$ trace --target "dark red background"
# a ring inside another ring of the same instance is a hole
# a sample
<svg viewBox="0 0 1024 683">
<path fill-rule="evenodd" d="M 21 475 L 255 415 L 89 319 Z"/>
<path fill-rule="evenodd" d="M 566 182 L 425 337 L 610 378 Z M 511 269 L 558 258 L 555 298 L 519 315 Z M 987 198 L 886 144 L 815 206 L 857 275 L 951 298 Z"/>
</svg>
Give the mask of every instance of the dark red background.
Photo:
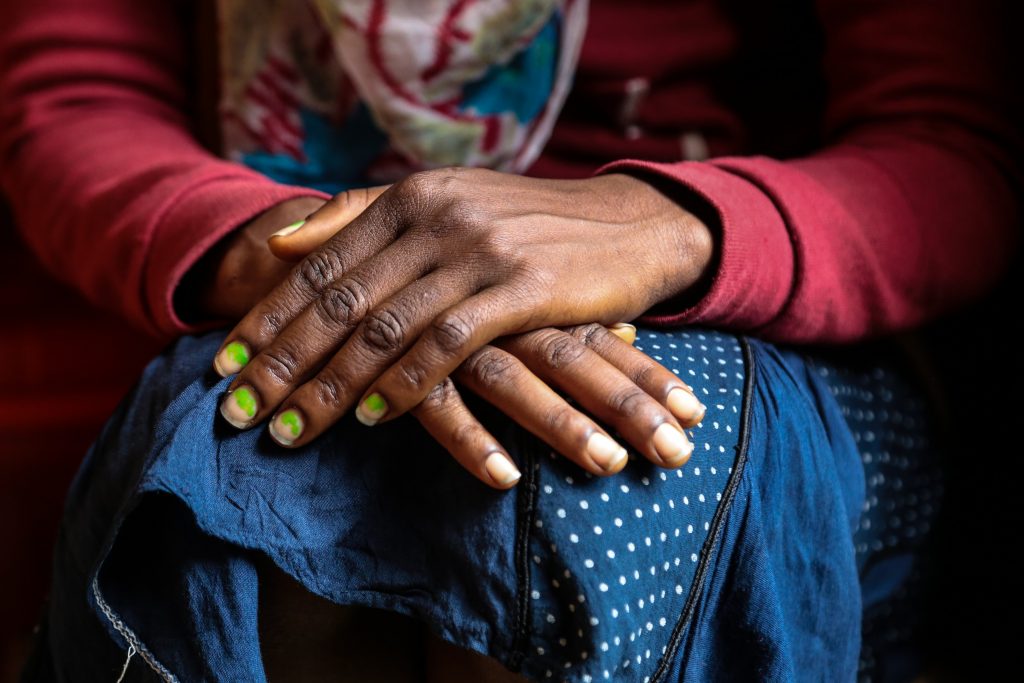
<svg viewBox="0 0 1024 683">
<path fill-rule="evenodd" d="M 0 206 L 0 427 L 0 579 L 0 643 L 30 631 L 37 616 L 49 578 L 51 550 L 67 487 L 86 449 L 148 359 L 159 349 L 158 344 L 108 315 L 96 311 L 71 290 L 49 277 L 17 239 L 4 206 Z"/>
</svg>

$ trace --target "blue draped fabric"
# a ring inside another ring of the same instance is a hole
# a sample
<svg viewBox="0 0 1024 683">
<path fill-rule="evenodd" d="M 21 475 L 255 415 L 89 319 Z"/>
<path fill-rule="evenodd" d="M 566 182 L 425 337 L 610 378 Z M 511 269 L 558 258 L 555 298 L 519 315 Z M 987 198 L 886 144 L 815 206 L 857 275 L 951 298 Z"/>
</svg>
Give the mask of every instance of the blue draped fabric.
<svg viewBox="0 0 1024 683">
<path fill-rule="evenodd" d="M 92 448 L 71 490 L 57 551 L 52 606 L 28 680 L 116 681 L 131 649 L 125 680 L 264 681 L 257 631 L 259 592 L 255 561 L 263 554 L 313 593 L 338 603 L 369 606 L 411 615 L 455 645 L 485 653 L 532 679 L 576 681 L 833 680 L 904 680 L 916 671 L 909 627 L 892 616 L 912 595 L 921 566 L 920 550 L 935 512 L 940 485 L 925 406 L 894 358 L 874 354 L 860 367 L 851 356 L 841 364 L 721 333 L 698 330 L 667 332 L 640 329 L 637 346 L 692 384 L 709 410 L 700 426 L 689 431 L 697 449 L 686 467 L 668 472 L 635 457 L 622 474 L 608 479 L 589 476 L 479 401 L 469 403 L 518 462 L 524 478 L 510 493 L 488 489 L 462 470 L 410 417 L 370 429 L 348 417 L 312 445 L 290 452 L 275 445 L 261 429 L 238 432 L 221 421 L 215 409 L 228 384 L 208 370 L 223 333 L 182 339 L 153 361 Z M 873 614 L 887 614 L 885 623 L 861 634 Z"/>
</svg>

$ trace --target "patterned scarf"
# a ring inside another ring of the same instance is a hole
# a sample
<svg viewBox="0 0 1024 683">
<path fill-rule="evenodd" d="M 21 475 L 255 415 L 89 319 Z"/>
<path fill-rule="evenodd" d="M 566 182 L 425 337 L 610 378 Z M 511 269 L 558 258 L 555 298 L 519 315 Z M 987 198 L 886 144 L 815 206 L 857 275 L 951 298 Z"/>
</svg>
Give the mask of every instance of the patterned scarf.
<svg viewBox="0 0 1024 683">
<path fill-rule="evenodd" d="M 352 186 L 392 182 L 414 171 L 453 165 L 481 166 L 518 173 L 526 169 L 544 147 L 571 84 L 586 24 L 587 0 L 236 0 L 219 0 L 221 67 L 221 122 L 226 155 L 281 181 L 335 192 Z"/>
</svg>

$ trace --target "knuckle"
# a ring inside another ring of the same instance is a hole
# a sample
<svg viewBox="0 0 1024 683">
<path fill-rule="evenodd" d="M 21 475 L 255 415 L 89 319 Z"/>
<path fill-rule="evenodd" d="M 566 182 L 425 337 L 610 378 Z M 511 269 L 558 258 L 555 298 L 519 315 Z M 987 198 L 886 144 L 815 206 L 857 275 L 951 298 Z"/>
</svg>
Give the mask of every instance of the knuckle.
<svg viewBox="0 0 1024 683">
<path fill-rule="evenodd" d="M 392 191 L 397 199 L 403 204 L 415 206 L 421 206 L 428 200 L 432 193 L 435 185 L 432 171 L 420 171 L 408 175 L 393 186 Z"/>
<path fill-rule="evenodd" d="M 475 423 L 471 421 L 462 421 L 451 431 L 451 442 L 454 449 L 460 451 L 464 451 L 472 448 L 480 433 Z"/>
<path fill-rule="evenodd" d="M 488 348 L 474 354 L 468 362 L 467 370 L 477 381 L 486 386 L 494 386 L 506 383 L 512 379 L 517 365 L 513 357 L 496 349 Z"/>
<path fill-rule="evenodd" d="M 442 198 L 447 211 L 454 217 L 470 223 L 481 206 L 475 196 L 463 183 L 461 178 L 454 174 L 448 174 L 439 179 L 438 185 L 440 198 Z"/>
<path fill-rule="evenodd" d="M 423 386 L 427 379 L 427 373 L 417 364 L 405 362 L 397 366 L 397 379 L 405 388 L 414 392 L 418 392 L 423 390 Z"/>
<path fill-rule="evenodd" d="M 341 269 L 338 259 L 325 249 L 321 249 L 306 257 L 296 270 L 296 274 L 300 285 L 308 291 L 320 293 L 332 282 Z"/>
<path fill-rule="evenodd" d="M 447 168 L 413 173 L 395 185 L 395 200 L 406 214 L 418 217 L 420 228 L 429 239 L 441 239 L 461 231 L 475 222 L 471 219 L 475 213 L 476 204 L 471 198 L 471 193 L 467 192 L 463 179 L 465 169 Z"/>
<path fill-rule="evenodd" d="M 261 355 L 263 369 L 278 383 L 286 385 L 294 382 L 298 374 L 300 364 L 295 354 L 283 345 L 278 344 L 264 350 Z"/>
<path fill-rule="evenodd" d="M 630 373 L 628 373 L 633 382 L 639 386 L 648 386 L 654 384 L 658 377 L 659 371 L 659 366 L 655 365 L 653 360 L 651 363 L 644 363 Z"/>
<path fill-rule="evenodd" d="M 573 327 L 569 333 L 583 345 L 589 348 L 593 348 L 599 345 L 603 338 L 606 330 L 603 326 L 597 323 L 591 323 L 580 325 Z"/>
<path fill-rule="evenodd" d="M 472 174 L 475 170 L 462 166 L 452 166 L 441 169 L 439 172 L 446 181 L 446 182 L 450 183 L 463 180 L 468 175 Z"/>
<path fill-rule="evenodd" d="M 330 366 L 326 366 L 312 379 L 311 388 L 319 403 L 331 410 L 343 410 L 343 397 L 345 393 L 345 385 L 338 373 Z"/>
<path fill-rule="evenodd" d="M 608 399 L 608 405 L 616 413 L 632 417 L 637 415 L 651 406 L 652 399 L 644 392 L 638 388 L 632 387 L 628 389 L 617 391 L 610 395 Z"/>
<path fill-rule="evenodd" d="M 456 394 L 455 388 L 453 383 L 449 378 L 445 378 L 445 380 L 436 385 L 428 394 L 423 401 L 424 407 L 433 410 L 441 409 L 449 404 Z"/>
<path fill-rule="evenodd" d="M 332 286 L 323 291 L 317 302 L 321 317 L 333 326 L 344 327 L 361 318 L 369 307 L 368 295 L 364 287 L 355 280 L 350 279 L 343 283 Z"/>
<path fill-rule="evenodd" d="M 559 434 L 568 434 L 572 432 L 577 420 L 577 412 L 568 405 L 562 405 L 546 413 L 544 420 L 546 426 L 552 433 Z"/>
<path fill-rule="evenodd" d="M 587 349 L 574 338 L 568 335 L 555 335 L 545 342 L 542 353 L 544 361 L 554 370 L 559 370 L 571 365 L 579 360 Z"/>
<path fill-rule="evenodd" d="M 263 311 L 259 316 L 258 326 L 262 334 L 271 337 L 277 337 L 280 333 L 284 326 L 284 320 L 280 313 L 274 310 Z"/>
<path fill-rule="evenodd" d="M 421 179 L 427 183 L 431 191 L 449 200 L 456 199 L 464 194 L 462 190 L 465 186 L 466 175 L 469 169 L 462 167 L 452 166 L 424 172 Z"/>
<path fill-rule="evenodd" d="M 438 318 L 432 324 L 432 337 L 442 351 L 449 354 L 455 355 L 462 351 L 471 343 L 473 336 L 473 326 L 470 320 L 464 314 L 456 313 L 451 313 Z"/>
<path fill-rule="evenodd" d="M 378 353 L 389 354 L 399 351 L 405 346 L 406 336 L 404 323 L 395 312 L 387 309 L 380 309 L 370 312 L 364 321 L 363 339 L 367 346 Z"/>
</svg>

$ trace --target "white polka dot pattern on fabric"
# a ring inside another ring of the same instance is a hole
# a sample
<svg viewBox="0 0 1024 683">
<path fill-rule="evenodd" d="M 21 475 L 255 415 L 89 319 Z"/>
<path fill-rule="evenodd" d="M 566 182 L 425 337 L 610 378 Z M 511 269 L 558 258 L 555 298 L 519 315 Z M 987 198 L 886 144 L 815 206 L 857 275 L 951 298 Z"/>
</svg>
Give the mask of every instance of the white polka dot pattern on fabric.
<svg viewBox="0 0 1024 683">
<path fill-rule="evenodd" d="M 571 462 L 553 454 L 540 460 L 536 515 L 531 554 L 543 556 L 543 562 L 532 565 L 531 585 L 542 597 L 531 601 L 533 619 L 530 653 L 524 664 L 524 674 L 543 679 L 550 670 L 556 680 L 575 681 L 595 680 L 644 681 L 653 675 L 683 609 L 713 519 L 736 458 L 744 373 L 743 353 L 735 337 L 709 332 L 640 332 L 635 346 L 674 370 L 715 366 L 736 368 L 734 372 L 688 380 L 709 409 L 703 423 L 687 432 L 697 447 L 688 465 L 674 472 L 660 469 L 634 453 L 625 471 L 612 478 L 584 477 Z M 695 347 L 687 361 L 678 349 Z M 568 570 L 572 576 L 556 585 L 551 580 L 560 578 Z M 723 396 L 723 401 L 708 401 L 711 394 Z"/>
<path fill-rule="evenodd" d="M 884 553 L 888 557 L 912 557 L 923 544 L 935 519 L 943 489 L 942 470 L 932 452 L 934 448 L 929 435 L 929 411 L 919 392 L 882 366 L 863 374 L 823 363 L 811 363 L 838 404 L 861 455 L 866 485 L 865 499 L 859 524 L 854 532 L 853 541 L 859 568 L 863 571 L 873 553 Z M 865 610 L 858 677 L 863 682 L 870 681 L 884 649 L 904 647 L 914 636 L 913 626 L 920 619 L 921 574 L 915 569 L 906 583 L 893 598 Z"/>
<path fill-rule="evenodd" d="M 860 525 L 853 538 L 860 563 L 871 550 L 896 549 L 908 545 L 916 547 L 929 531 L 938 508 L 937 501 L 942 495 L 941 470 L 929 465 L 930 459 L 925 457 L 931 445 L 924 427 L 928 423 L 927 407 L 918 395 L 880 367 L 863 375 L 818 363 L 815 367 L 820 376 L 828 383 L 861 453 L 867 487 Z"/>
<path fill-rule="evenodd" d="M 522 673 L 534 678 L 567 681 L 665 681 L 662 658 L 674 650 L 671 640 L 693 586 L 694 577 L 713 549 L 706 546 L 718 508 L 727 497 L 739 450 L 746 370 L 743 354 L 735 337 L 702 331 L 658 332 L 639 330 L 636 345 L 690 383 L 708 409 L 703 422 L 688 433 L 696 448 L 688 464 L 674 471 L 661 470 L 635 454 L 622 474 L 606 479 L 582 473 L 568 461 L 552 454 L 538 458 L 534 525 L 530 527 L 530 626 Z M 835 401 L 831 408 L 841 412 L 864 465 L 866 489 L 863 512 L 851 539 L 861 569 L 878 553 L 913 553 L 927 535 L 937 510 L 942 483 L 927 452 L 926 409 L 917 392 L 883 370 L 839 370 L 828 362 L 803 359 L 812 374 L 816 373 Z M 906 587 L 865 614 L 859 679 L 868 681 L 878 647 L 910 638 L 907 619 L 916 583 L 909 579 Z"/>
</svg>

